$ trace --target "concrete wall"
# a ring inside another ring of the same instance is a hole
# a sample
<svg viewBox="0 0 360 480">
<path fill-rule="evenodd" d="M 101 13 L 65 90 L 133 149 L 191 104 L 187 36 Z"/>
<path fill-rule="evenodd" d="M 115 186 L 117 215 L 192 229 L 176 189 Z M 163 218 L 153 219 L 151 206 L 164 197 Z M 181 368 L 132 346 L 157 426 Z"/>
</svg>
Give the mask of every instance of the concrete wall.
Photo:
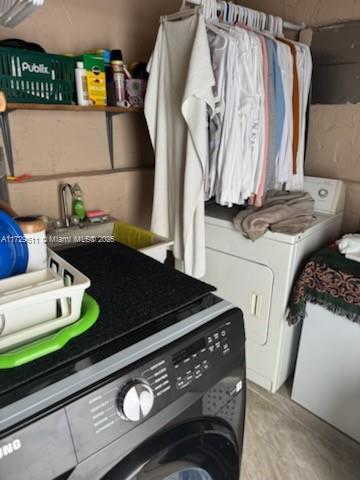
<svg viewBox="0 0 360 480">
<path fill-rule="evenodd" d="M 105 125 L 105 117 L 103 113 L 45 112 L 16 111 L 10 114 L 16 174 L 29 173 L 36 176 L 51 176 L 42 180 L 21 185 L 9 185 L 12 205 L 21 214 L 41 213 L 59 216 L 58 186 L 64 177 L 69 182 L 78 181 L 85 192 L 85 201 L 88 208 L 104 208 L 118 218 L 145 226 L 149 224 L 152 199 L 153 170 L 142 166 L 153 165 L 153 155 L 144 119 L 142 114 L 125 114 L 114 118 L 115 167 L 120 170 L 110 174 L 106 171 L 110 166 Z M 15 29 L 0 28 L 0 39 L 19 38 L 41 44 L 50 53 L 81 53 L 86 50 L 98 48 L 122 48 L 125 61 L 148 60 L 155 40 L 161 14 L 178 10 L 182 0 L 46 0 L 45 6 Z M 78 177 L 78 172 L 95 172 L 95 174 L 82 174 Z"/>
</svg>

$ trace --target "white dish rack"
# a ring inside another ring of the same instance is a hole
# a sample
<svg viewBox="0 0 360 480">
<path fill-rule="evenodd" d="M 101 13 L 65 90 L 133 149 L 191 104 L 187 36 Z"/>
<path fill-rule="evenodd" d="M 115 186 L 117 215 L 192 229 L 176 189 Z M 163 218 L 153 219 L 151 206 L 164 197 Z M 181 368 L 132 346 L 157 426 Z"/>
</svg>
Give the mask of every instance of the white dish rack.
<svg viewBox="0 0 360 480">
<path fill-rule="evenodd" d="M 0 352 L 7 351 L 51 333 L 75 322 L 80 318 L 82 302 L 84 293 L 91 283 L 89 279 L 53 251 L 48 248 L 48 269 L 16 276 L 0 281 Z"/>
</svg>

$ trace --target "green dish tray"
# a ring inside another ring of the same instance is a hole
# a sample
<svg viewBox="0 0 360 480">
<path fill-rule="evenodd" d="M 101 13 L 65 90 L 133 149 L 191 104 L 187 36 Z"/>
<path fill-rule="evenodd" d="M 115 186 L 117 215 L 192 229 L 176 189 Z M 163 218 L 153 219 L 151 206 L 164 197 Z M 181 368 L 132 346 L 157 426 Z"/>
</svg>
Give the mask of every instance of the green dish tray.
<svg viewBox="0 0 360 480">
<path fill-rule="evenodd" d="M 74 323 L 53 334 L 17 348 L 8 352 L 0 354 L 0 369 L 8 369 L 18 367 L 27 363 L 48 355 L 61 349 L 72 339 L 84 333 L 94 325 L 98 318 L 100 313 L 100 309 L 98 304 L 92 297 L 85 293 L 82 306 L 82 315 L 80 319 Z"/>
</svg>

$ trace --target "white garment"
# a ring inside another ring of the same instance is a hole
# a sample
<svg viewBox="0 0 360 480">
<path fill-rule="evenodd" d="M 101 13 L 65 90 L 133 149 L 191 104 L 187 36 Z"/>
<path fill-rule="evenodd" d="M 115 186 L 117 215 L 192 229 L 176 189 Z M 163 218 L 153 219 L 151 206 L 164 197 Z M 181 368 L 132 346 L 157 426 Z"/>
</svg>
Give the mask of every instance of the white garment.
<svg viewBox="0 0 360 480">
<path fill-rule="evenodd" d="M 262 67 L 263 62 L 261 44 L 257 35 L 244 29 L 236 28 L 231 28 L 229 32 L 231 36 L 228 46 L 228 63 L 226 79 L 226 97 L 224 121 L 217 170 L 216 193 L 216 200 L 219 204 L 230 207 L 234 204 L 242 204 L 255 190 L 255 180 L 258 163 L 263 153 L 263 130 L 262 125 L 264 102 L 264 83 Z"/>
<path fill-rule="evenodd" d="M 293 153 L 293 135 L 294 131 L 293 124 L 293 104 L 292 100 L 293 96 L 293 87 L 294 83 L 293 74 L 293 64 L 294 62 L 290 47 L 282 42 L 276 42 L 278 59 L 281 72 L 284 92 L 285 108 L 285 113 L 283 133 L 280 150 L 277 160 L 277 164 L 276 181 L 280 183 L 285 183 L 289 181 L 292 175 Z"/>
<path fill-rule="evenodd" d="M 349 234 L 343 236 L 341 240 L 337 241 L 340 253 L 344 254 L 346 258 L 355 261 L 360 262 L 360 234 Z"/>
<path fill-rule="evenodd" d="M 208 152 L 208 135 L 207 106 L 214 108 L 214 98 L 212 88 L 215 84 L 204 20 L 199 14 L 188 18 L 173 22 L 164 20 L 160 26 L 154 51 L 148 67 L 150 73 L 145 104 L 145 114 L 155 154 L 155 177 L 152 222 L 152 230 L 156 233 L 174 240 L 174 255 L 177 260 L 184 260 L 184 272 L 200 278 L 205 274 L 204 189 L 204 175 Z"/>
<path fill-rule="evenodd" d="M 216 200 L 220 205 L 232 206 L 233 198 L 231 195 L 231 183 L 234 166 L 240 163 L 239 154 L 239 140 L 241 129 L 240 120 L 238 112 L 239 96 L 239 89 L 237 86 L 238 79 L 240 75 L 237 59 L 237 50 L 236 41 L 230 33 L 222 31 L 221 35 L 226 36 L 227 40 L 226 72 L 225 79 L 225 109 L 223 119 L 223 125 L 218 154 L 218 158 L 216 168 L 216 175 L 215 194 Z"/>
<path fill-rule="evenodd" d="M 264 98 L 263 57 L 260 39 L 255 33 L 236 27 L 233 32 L 237 40 L 238 54 L 238 61 L 240 74 L 238 78 L 239 98 L 238 112 L 240 123 L 240 131 L 237 135 L 237 162 L 233 170 L 231 181 L 230 198 L 233 203 L 241 204 L 255 192 L 256 182 L 256 174 L 263 155 L 264 130 L 262 124 L 263 120 Z"/>
<path fill-rule="evenodd" d="M 286 187 L 291 191 L 304 190 L 304 171 L 306 131 L 306 120 L 312 74 L 312 59 L 310 49 L 308 46 L 294 42 L 297 53 L 297 68 L 299 80 L 300 112 L 299 135 L 299 142 L 296 162 L 297 164 L 297 174 L 292 176 Z"/>
<path fill-rule="evenodd" d="M 209 113 L 209 157 L 206 170 L 205 179 L 205 199 L 208 200 L 215 195 L 217 176 L 217 169 L 219 158 L 219 153 L 223 129 L 226 103 L 226 88 L 228 61 L 228 53 L 229 37 L 212 25 L 207 25 L 207 32 L 211 55 L 212 66 L 216 84 L 214 88 L 215 106 L 215 110 L 213 114 Z"/>
</svg>

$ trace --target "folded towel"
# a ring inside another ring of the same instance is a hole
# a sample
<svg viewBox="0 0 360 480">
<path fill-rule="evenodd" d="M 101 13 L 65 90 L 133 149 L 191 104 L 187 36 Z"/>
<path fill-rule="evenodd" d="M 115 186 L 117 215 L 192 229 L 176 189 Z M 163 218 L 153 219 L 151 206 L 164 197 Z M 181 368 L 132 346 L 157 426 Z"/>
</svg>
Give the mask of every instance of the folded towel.
<svg viewBox="0 0 360 480">
<path fill-rule="evenodd" d="M 360 234 L 347 234 L 342 237 L 337 243 L 340 253 L 344 254 L 347 259 L 355 261 L 360 262 Z"/>
<path fill-rule="evenodd" d="M 270 192 L 261 208 L 249 208 L 240 212 L 233 220 L 235 228 L 242 232 L 245 237 L 255 240 L 264 235 L 268 229 L 277 232 L 289 234 L 295 234 L 304 232 L 310 226 L 314 219 L 313 215 L 314 211 L 314 201 L 309 193 L 299 192 Z"/>
</svg>

